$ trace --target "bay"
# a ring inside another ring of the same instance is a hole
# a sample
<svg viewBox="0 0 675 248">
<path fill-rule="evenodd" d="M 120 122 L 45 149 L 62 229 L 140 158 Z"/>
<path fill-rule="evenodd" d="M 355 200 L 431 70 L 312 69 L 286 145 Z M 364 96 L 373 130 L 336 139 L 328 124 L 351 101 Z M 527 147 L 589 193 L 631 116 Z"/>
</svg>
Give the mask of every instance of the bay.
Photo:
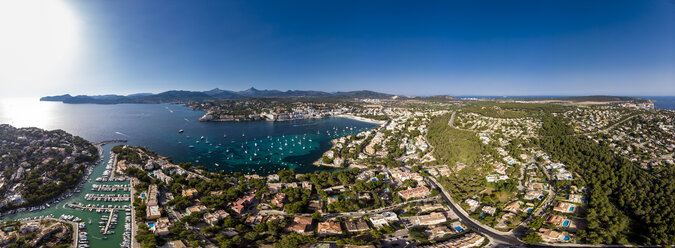
<svg viewBox="0 0 675 248">
<path fill-rule="evenodd" d="M 377 124 L 367 123 L 345 118 L 331 118 L 300 120 L 281 122 L 254 121 L 242 122 L 199 122 L 198 118 L 205 114 L 201 111 L 194 111 L 182 105 L 170 104 L 124 104 L 108 105 L 86 104 L 66 104 L 58 102 L 41 102 L 36 99 L 22 99 L 0 99 L 0 122 L 19 127 L 37 127 L 50 130 L 61 129 L 94 142 L 103 140 L 124 139 L 128 140 L 127 144 L 144 146 L 164 156 L 170 156 L 176 163 L 189 162 L 203 166 L 213 171 L 254 173 L 265 175 L 284 169 L 294 168 L 300 174 L 328 168 L 311 165 L 317 160 L 332 146 L 329 140 L 375 128 Z"/>
</svg>

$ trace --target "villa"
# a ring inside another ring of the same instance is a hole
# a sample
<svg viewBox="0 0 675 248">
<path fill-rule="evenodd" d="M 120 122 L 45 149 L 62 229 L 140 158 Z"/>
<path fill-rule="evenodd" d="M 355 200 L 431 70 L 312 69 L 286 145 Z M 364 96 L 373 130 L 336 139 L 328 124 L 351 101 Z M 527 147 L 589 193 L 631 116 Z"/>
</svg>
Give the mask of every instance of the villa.
<svg viewBox="0 0 675 248">
<path fill-rule="evenodd" d="M 544 242 L 548 242 L 551 243 L 568 241 L 571 239 L 570 238 L 567 232 L 564 232 L 560 233 L 556 231 L 544 228 L 539 229 L 539 234 L 542 238 Z"/>
<path fill-rule="evenodd" d="M 576 210 L 576 205 L 570 203 L 564 202 L 557 202 L 554 208 L 552 209 L 555 211 L 563 213 L 574 213 Z"/>
<path fill-rule="evenodd" d="M 187 214 L 189 215 L 195 212 L 202 212 L 207 210 L 207 208 L 203 205 L 195 205 L 197 206 L 192 206 L 187 208 L 186 211 Z"/>
<path fill-rule="evenodd" d="M 394 212 L 382 212 L 384 213 L 374 215 L 370 217 L 370 220 L 372 224 L 376 227 L 380 227 L 389 223 L 390 222 L 398 221 L 399 220 L 397 216 Z"/>
<path fill-rule="evenodd" d="M 471 211 L 475 210 L 480 204 L 481 203 L 476 200 L 472 199 L 468 198 L 470 199 L 466 199 L 465 201 L 469 206 Z"/>
<path fill-rule="evenodd" d="M 484 206 L 482 209 L 482 211 L 491 215 L 494 215 L 495 211 L 496 213 L 496 208 L 495 208 L 491 206 Z"/>
<path fill-rule="evenodd" d="M 361 219 L 357 219 L 359 220 L 355 220 L 347 221 L 345 222 L 345 226 L 348 232 L 361 232 L 370 230 L 365 220 Z"/>
<path fill-rule="evenodd" d="M 169 234 L 169 229 L 174 226 L 173 225 L 169 220 L 167 217 L 162 217 L 157 220 L 154 224 L 153 229 L 152 227 L 154 233 L 160 236 L 165 236 Z"/>
<path fill-rule="evenodd" d="M 212 226 L 213 226 L 217 225 L 219 221 L 229 217 L 229 214 L 223 210 L 219 210 L 213 213 L 205 213 L 203 217 L 206 223 Z"/>
<path fill-rule="evenodd" d="M 191 197 L 197 196 L 198 192 L 196 189 L 192 188 L 190 189 L 182 190 L 182 196 Z"/>
<path fill-rule="evenodd" d="M 554 224 L 555 225 L 559 227 L 569 227 L 571 223 L 572 222 L 568 219 L 562 216 L 556 215 L 549 215 L 546 219 L 546 223 Z"/>
<path fill-rule="evenodd" d="M 510 178 L 506 175 L 494 174 L 490 175 L 487 175 L 486 178 L 487 182 L 496 182 L 509 179 Z"/>
<path fill-rule="evenodd" d="M 427 212 L 432 211 L 438 209 L 442 209 L 444 208 L 442 204 L 436 203 L 432 204 L 425 204 L 421 206 L 418 207 L 421 213 L 422 212 Z"/>
<path fill-rule="evenodd" d="M 582 195 L 574 194 L 570 194 L 568 198 L 568 201 L 576 203 L 582 203 L 583 201 L 583 197 Z"/>
<path fill-rule="evenodd" d="M 313 221 L 311 217 L 296 216 L 293 220 L 293 221 L 286 229 L 286 230 L 291 231 L 298 233 L 303 234 L 307 232 L 311 232 L 311 230 L 307 230 L 311 227 Z"/>
<path fill-rule="evenodd" d="M 439 226 L 434 228 L 429 231 L 431 240 L 443 238 L 442 237 L 447 234 L 453 234 L 457 232 L 450 229 L 446 226 Z"/>
<path fill-rule="evenodd" d="M 419 198 L 427 196 L 430 194 L 430 190 L 426 187 L 424 186 L 423 186 L 415 188 L 401 191 L 398 194 L 405 200 L 407 200 L 413 198 Z"/>
<path fill-rule="evenodd" d="M 541 191 L 539 191 L 529 190 L 524 197 L 524 199 L 528 200 L 532 200 L 538 198 L 540 198 L 542 196 Z"/>
<path fill-rule="evenodd" d="M 522 204 L 523 203 L 519 201 L 515 201 L 507 205 L 504 209 L 504 210 L 510 212 L 518 214 L 521 210 L 520 208 Z"/>
<path fill-rule="evenodd" d="M 272 192 L 278 192 L 282 190 L 283 188 L 283 183 L 267 183 L 267 185 L 268 189 Z"/>
<path fill-rule="evenodd" d="M 446 216 L 442 213 L 438 212 L 434 212 L 427 215 L 420 215 L 413 218 L 413 224 L 420 225 L 434 225 L 442 223 L 447 221 L 447 220 Z"/>
<path fill-rule="evenodd" d="M 271 202 L 274 206 L 281 208 L 284 206 L 284 202 L 286 201 L 286 194 L 282 193 L 277 193 L 274 197 Z"/>
<path fill-rule="evenodd" d="M 324 221 L 326 222 L 321 222 L 318 224 L 317 233 L 320 235 L 338 235 L 342 234 L 342 229 L 340 223 L 335 221 Z"/>
</svg>

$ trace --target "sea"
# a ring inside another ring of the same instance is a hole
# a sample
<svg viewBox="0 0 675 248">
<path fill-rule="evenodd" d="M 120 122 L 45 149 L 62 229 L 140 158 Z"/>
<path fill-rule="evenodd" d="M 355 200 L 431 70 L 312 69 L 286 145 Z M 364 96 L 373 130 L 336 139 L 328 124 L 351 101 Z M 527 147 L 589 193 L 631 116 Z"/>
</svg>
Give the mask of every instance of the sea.
<svg viewBox="0 0 675 248">
<path fill-rule="evenodd" d="M 90 247 L 111 248 L 120 246 L 124 240 L 126 211 L 118 211 L 117 225 L 110 229 L 114 234 L 103 235 L 99 223 L 109 216 L 109 212 L 101 213 L 70 208 L 68 204 L 72 203 L 114 205 L 129 205 L 130 202 L 106 202 L 85 200 L 87 194 L 126 194 L 130 192 L 96 192 L 92 190 L 94 184 L 113 185 L 129 185 L 129 181 L 115 182 L 98 182 L 94 179 L 103 176 L 107 164 L 112 163 L 110 152 L 112 147 L 122 144 L 145 146 L 161 155 L 171 157 L 176 163 L 189 162 L 204 166 L 213 171 L 239 172 L 267 175 L 282 169 L 295 169 L 299 174 L 320 170 L 335 170 L 329 167 L 320 167 L 312 165 L 332 146 L 332 139 L 375 128 L 378 125 L 345 118 L 331 118 L 275 122 L 258 121 L 242 122 L 199 122 L 198 118 L 205 112 L 192 110 L 182 105 L 168 104 L 127 104 L 107 105 L 85 104 L 65 104 L 58 102 L 42 102 L 31 98 L 0 99 L 0 122 L 18 127 L 37 127 L 49 130 L 60 129 L 94 142 L 124 139 L 127 143 L 111 143 L 103 146 L 103 157 L 90 176 L 81 186 L 81 191 L 46 209 L 32 212 L 26 211 L 1 217 L 3 221 L 29 218 L 70 216 L 80 218 L 87 227 L 78 230 L 78 235 L 86 239 Z"/>
<path fill-rule="evenodd" d="M 0 122 L 18 127 L 37 127 L 49 130 L 60 129 L 94 142 L 107 140 L 122 139 L 128 140 L 127 144 L 137 146 L 145 146 L 161 155 L 171 157 L 175 163 L 188 162 L 203 166 L 212 171 L 239 172 L 253 174 L 267 175 L 283 169 L 293 169 L 300 173 L 331 169 L 327 167 L 319 167 L 312 164 L 321 158 L 324 152 L 332 148 L 331 140 L 375 128 L 378 124 L 368 123 L 346 118 L 332 118 L 299 120 L 280 122 L 256 121 L 232 122 L 199 122 L 199 118 L 204 115 L 204 111 L 195 111 L 185 106 L 173 104 L 120 104 L 110 105 L 88 104 L 66 104 L 59 102 L 43 102 L 32 98 L 0 99 Z"/>
<path fill-rule="evenodd" d="M 675 110 L 675 96 L 635 96 L 637 97 L 649 99 L 653 101 L 654 101 L 654 105 L 656 109 Z"/>
</svg>

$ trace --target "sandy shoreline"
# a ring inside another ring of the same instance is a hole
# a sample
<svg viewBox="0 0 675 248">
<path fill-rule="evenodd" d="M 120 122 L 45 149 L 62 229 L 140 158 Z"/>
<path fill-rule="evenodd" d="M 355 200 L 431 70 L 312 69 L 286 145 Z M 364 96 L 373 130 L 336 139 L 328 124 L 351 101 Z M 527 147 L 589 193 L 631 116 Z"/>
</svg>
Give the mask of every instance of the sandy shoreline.
<svg viewBox="0 0 675 248">
<path fill-rule="evenodd" d="M 381 120 L 377 120 L 361 117 L 349 114 L 339 114 L 341 115 L 336 115 L 333 117 L 338 117 L 347 118 L 359 121 L 375 124 L 382 125 L 386 123 L 386 121 Z"/>
</svg>

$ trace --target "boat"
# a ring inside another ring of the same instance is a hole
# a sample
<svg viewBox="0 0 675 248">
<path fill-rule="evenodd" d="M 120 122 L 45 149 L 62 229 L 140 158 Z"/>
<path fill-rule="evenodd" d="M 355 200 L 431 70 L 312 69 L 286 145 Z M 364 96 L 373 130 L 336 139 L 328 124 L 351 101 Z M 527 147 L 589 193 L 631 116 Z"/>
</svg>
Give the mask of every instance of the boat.
<svg viewBox="0 0 675 248">
<path fill-rule="evenodd" d="M 194 146 L 192 145 L 190 145 L 189 148 L 194 149 Z"/>
<path fill-rule="evenodd" d="M 178 133 L 183 133 L 184 131 L 185 130 L 182 129 L 178 130 Z"/>
<path fill-rule="evenodd" d="M 225 134 L 222 136 L 225 138 L 227 138 L 227 135 Z"/>
</svg>

